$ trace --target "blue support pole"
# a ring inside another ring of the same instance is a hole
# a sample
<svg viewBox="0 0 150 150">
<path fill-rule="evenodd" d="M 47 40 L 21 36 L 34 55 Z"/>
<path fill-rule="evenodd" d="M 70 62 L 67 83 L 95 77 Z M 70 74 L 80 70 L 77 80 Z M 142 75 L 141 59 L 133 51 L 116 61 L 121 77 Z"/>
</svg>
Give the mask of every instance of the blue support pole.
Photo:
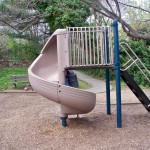
<svg viewBox="0 0 150 150">
<path fill-rule="evenodd" d="M 106 99 L 107 111 L 107 115 L 111 115 L 111 108 L 110 95 L 110 76 L 109 69 L 106 69 L 105 73 L 106 79 Z"/>
<path fill-rule="evenodd" d="M 62 125 L 63 127 L 67 127 L 67 117 L 61 117 Z"/>
<path fill-rule="evenodd" d="M 107 111 L 107 115 L 111 115 L 111 110 L 110 95 L 110 74 L 109 69 L 107 69 L 105 70 L 106 84 L 106 99 Z M 109 49 L 108 34 L 108 30 L 106 27 L 104 36 L 105 38 L 104 42 L 105 46 L 105 50 L 104 48 L 106 57 L 105 63 L 108 64 L 109 64 Z"/>
<path fill-rule="evenodd" d="M 115 66 L 116 82 L 116 95 L 117 111 L 117 127 L 120 128 L 122 127 L 122 115 L 121 100 L 121 91 L 120 76 L 120 59 L 119 54 L 120 56 L 119 51 L 119 44 L 118 29 L 118 21 L 116 20 L 114 20 L 113 23 L 114 39 L 114 49 L 115 57 L 114 55 L 115 59 Z"/>
</svg>

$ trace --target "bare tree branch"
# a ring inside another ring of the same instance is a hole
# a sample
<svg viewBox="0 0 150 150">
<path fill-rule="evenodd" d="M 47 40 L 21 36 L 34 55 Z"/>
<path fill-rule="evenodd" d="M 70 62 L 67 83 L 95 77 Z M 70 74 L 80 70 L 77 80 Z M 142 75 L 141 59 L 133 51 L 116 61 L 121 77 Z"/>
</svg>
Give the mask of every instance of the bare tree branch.
<svg viewBox="0 0 150 150">
<path fill-rule="evenodd" d="M 123 5 L 137 9 L 144 11 L 148 13 L 150 13 L 150 11 L 147 10 L 140 7 L 135 6 L 123 3 L 119 1 L 117 2 Z"/>
<path fill-rule="evenodd" d="M 120 7 L 117 1 L 118 0 L 114 0 L 115 4 L 116 4 L 116 8 L 117 8 L 119 14 L 119 18 L 121 18 L 121 14 Z"/>
<path fill-rule="evenodd" d="M 150 38 L 150 33 L 142 33 L 135 29 L 130 25 L 123 19 L 121 14 L 120 5 L 124 5 L 122 4 L 124 3 L 122 3 L 117 0 L 111 1 L 113 0 L 107 0 L 103 1 L 99 0 L 91 0 L 90 2 L 86 0 L 82 0 L 86 3 L 95 10 L 95 11 L 100 13 L 106 17 L 107 17 L 111 19 L 117 19 L 120 24 L 121 24 L 124 31 L 128 36 L 141 39 L 149 40 Z M 125 6 L 131 7 L 142 10 L 149 13 L 150 12 L 145 10 L 145 9 L 135 6 L 130 5 L 128 4 L 124 4 Z M 112 7 L 115 4 L 114 8 L 116 6 L 118 14 L 114 12 L 113 8 Z M 107 3 L 107 7 L 105 3 L 102 2 L 106 2 Z M 110 6 L 111 5 L 111 8 Z"/>
<path fill-rule="evenodd" d="M 113 13 L 115 13 L 111 5 L 108 0 L 106 0 L 107 3 Z"/>
<path fill-rule="evenodd" d="M 51 15 L 49 14 L 42 14 L 38 15 L 35 15 L 28 18 L 23 19 L 25 20 L 19 20 L 21 21 L 16 20 L 17 24 L 14 25 L 15 20 L 14 22 L 13 20 L 13 24 L 6 21 L 5 20 L 5 19 L 0 18 L 0 21 L 4 23 L 6 25 L 12 28 L 17 31 L 17 32 L 22 33 L 26 31 L 28 29 L 34 24 L 38 23 L 39 21 L 45 17 L 47 17 Z M 22 30 L 19 30 L 19 27 L 22 27 Z"/>
</svg>

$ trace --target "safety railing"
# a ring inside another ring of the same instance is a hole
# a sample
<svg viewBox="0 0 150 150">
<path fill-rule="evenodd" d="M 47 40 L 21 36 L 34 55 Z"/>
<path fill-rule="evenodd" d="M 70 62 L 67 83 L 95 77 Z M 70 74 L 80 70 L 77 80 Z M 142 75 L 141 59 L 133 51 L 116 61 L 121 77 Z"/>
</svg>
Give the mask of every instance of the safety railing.
<svg viewBox="0 0 150 150">
<path fill-rule="evenodd" d="M 69 66 L 72 67 L 91 66 L 89 67 L 96 66 L 100 66 L 113 65 L 114 63 L 114 56 L 112 43 L 113 39 L 112 27 L 100 27 L 96 26 L 98 27 L 69 27 L 67 28 L 67 32 L 69 48 Z"/>
<path fill-rule="evenodd" d="M 136 54 L 127 43 L 123 42 L 121 42 L 120 45 L 121 47 L 128 56 L 129 58 L 129 60 L 124 64 L 123 65 L 124 70 L 128 70 L 132 65 L 136 65 L 137 67 L 148 81 L 150 84 L 150 72 L 144 64 Z"/>
</svg>

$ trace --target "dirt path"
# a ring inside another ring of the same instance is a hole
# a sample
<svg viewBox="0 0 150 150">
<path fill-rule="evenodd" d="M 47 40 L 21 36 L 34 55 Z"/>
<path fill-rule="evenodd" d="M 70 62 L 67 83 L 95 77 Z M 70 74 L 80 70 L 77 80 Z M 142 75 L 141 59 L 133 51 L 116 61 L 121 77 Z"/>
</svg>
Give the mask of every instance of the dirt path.
<svg viewBox="0 0 150 150">
<path fill-rule="evenodd" d="M 83 73 L 78 71 L 74 71 L 77 75 L 77 76 L 79 79 L 88 83 L 92 86 L 91 88 L 86 90 L 87 91 L 95 93 L 104 92 L 106 91 L 106 85 L 105 81 L 97 79 L 94 78 Z M 112 87 L 110 84 L 110 89 L 112 89 Z"/>
<path fill-rule="evenodd" d="M 123 123 L 123 128 L 120 129 L 116 128 L 116 106 L 112 104 L 112 115 L 106 115 L 105 104 L 102 104 L 105 98 L 105 94 L 103 93 L 97 95 L 97 103 L 95 108 L 90 114 L 80 115 L 79 119 L 73 117 L 68 119 L 68 128 L 62 128 L 60 123 L 59 110 L 59 105 L 50 101 L 35 93 L 0 93 L 0 149 L 3 150 L 70 150 L 148 150 L 150 146 L 150 115 L 144 108 L 141 104 L 134 104 L 122 105 Z M 130 96 L 129 95 L 126 90 L 126 97 Z"/>
</svg>

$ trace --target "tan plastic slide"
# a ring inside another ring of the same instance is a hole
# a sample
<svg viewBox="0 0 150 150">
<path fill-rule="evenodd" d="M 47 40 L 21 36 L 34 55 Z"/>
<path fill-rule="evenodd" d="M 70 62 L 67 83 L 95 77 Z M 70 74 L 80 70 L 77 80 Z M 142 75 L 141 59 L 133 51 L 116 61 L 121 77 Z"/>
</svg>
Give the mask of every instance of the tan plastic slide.
<svg viewBox="0 0 150 150">
<path fill-rule="evenodd" d="M 65 117 L 69 115 L 76 114 L 82 114 L 87 113 L 93 110 L 94 107 L 96 102 L 96 95 L 93 93 L 81 90 L 77 88 L 74 88 L 69 86 L 65 86 L 64 75 L 64 68 L 69 65 L 68 64 L 69 60 L 68 51 L 68 40 L 67 36 L 66 31 L 65 29 L 59 29 L 54 32 L 54 33 L 49 39 L 43 48 L 40 54 L 37 58 L 28 69 L 29 79 L 31 85 L 35 91 L 44 97 L 61 105 L 61 111 L 62 117 Z"/>
</svg>

